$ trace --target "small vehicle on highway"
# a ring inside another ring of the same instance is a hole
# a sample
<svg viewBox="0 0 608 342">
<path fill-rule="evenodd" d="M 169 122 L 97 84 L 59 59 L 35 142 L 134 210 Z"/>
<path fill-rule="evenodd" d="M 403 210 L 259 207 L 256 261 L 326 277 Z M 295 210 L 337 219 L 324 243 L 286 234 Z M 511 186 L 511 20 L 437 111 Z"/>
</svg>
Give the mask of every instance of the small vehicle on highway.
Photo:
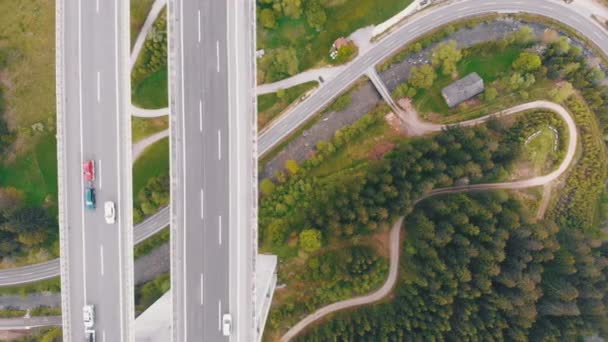
<svg viewBox="0 0 608 342">
<path fill-rule="evenodd" d="M 94 181 L 95 177 L 95 167 L 94 160 L 88 160 L 83 163 L 83 171 L 84 179 L 87 181 Z"/>
<path fill-rule="evenodd" d="M 86 187 L 88 188 L 85 188 L 85 207 L 88 209 L 93 210 L 96 208 L 95 201 L 95 192 L 94 188 L 90 187 Z"/>
<path fill-rule="evenodd" d="M 227 313 L 222 316 L 222 332 L 224 336 L 229 336 L 231 333 L 232 323 L 232 319 L 231 314 Z"/>
<path fill-rule="evenodd" d="M 83 308 L 83 317 L 84 325 L 86 329 L 92 329 L 94 326 L 95 314 L 94 305 L 85 305 Z"/>
<path fill-rule="evenodd" d="M 114 224 L 115 222 L 115 215 L 116 217 L 115 210 L 115 206 L 114 202 L 110 201 L 106 201 L 104 204 L 104 214 L 105 220 L 107 224 Z"/>
</svg>

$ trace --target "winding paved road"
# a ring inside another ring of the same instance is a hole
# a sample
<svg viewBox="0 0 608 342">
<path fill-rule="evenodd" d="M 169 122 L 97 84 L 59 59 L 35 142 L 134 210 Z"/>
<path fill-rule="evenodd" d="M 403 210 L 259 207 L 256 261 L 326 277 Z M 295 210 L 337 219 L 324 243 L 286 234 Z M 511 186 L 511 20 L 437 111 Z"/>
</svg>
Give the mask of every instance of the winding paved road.
<svg viewBox="0 0 608 342">
<path fill-rule="evenodd" d="M 568 133 L 568 145 L 566 155 L 557 169 L 546 175 L 519 181 L 488 184 L 477 184 L 435 189 L 416 200 L 414 204 L 433 196 L 461 192 L 466 192 L 502 189 L 520 189 L 548 184 L 562 175 L 573 161 L 577 146 L 578 134 L 574 120 L 566 109 L 555 103 L 544 101 L 536 101 L 517 106 L 494 114 L 456 124 L 462 126 L 474 126 L 485 122 L 492 118 L 501 117 L 532 109 L 547 109 L 556 113 L 566 122 Z M 404 217 L 400 217 L 393 226 L 390 235 L 390 263 L 389 274 L 383 286 L 370 294 L 349 299 L 334 303 L 321 308 L 307 316 L 290 329 L 281 339 L 281 341 L 289 341 L 311 324 L 328 315 L 338 311 L 379 301 L 391 292 L 396 283 L 399 263 L 399 246 L 401 227 Z M 429 124 L 425 126 L 426 133 L 443 129 L 455 125 L 437 125 Z M 424 134 L 421 129 L 420 134 Z"/>
</svg>

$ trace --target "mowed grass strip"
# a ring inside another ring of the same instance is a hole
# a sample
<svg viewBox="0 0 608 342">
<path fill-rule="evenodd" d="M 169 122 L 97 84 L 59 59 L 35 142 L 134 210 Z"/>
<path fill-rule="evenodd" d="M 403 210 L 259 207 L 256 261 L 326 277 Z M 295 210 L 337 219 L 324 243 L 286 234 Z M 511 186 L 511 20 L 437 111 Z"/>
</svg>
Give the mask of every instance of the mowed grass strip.
<svg viewBox="0 0 608 342">
<path fill-rule="evenodd" d="M 146 184 L 152 178 L 168 174 L 169 170 L 169 138 L 163 138 L 147 148 L 144 151 L 134 164 L 133 169 L 133 187 L 134 201 L 137 201 L 137 194 Z"/>
<path fill-rule="evenodd" d="M 168 129 L 169 124 L 168 121 L 168 115 L 165 116 L 152 118 L 132 117 L 132 138 L 133 144 L 151 135 L 162 131 Z"/>
<path fill-rule="evenodd" d="M 140 108 L 151 109 L 168 108 L 168 103 L 167 66 L 151 74 L 135 85 L 132 95 L 132 102 Z"/>
<path fill-rule="evenodd" d="M 283 90 L 284 94 L 281 98 L 277 97 L 278 92 L 266 94 L 258 96 L 258 130 L 263 128 L 286 109 L 291 104 L 304 94 L 318 85 L 317 81 L 311 81 L 294 86 Z"/>
<path fill-rule="evenodd" d="M 308 26 L 304 12 L 299 19 L 294 19 L 284 16 L 278 19 L 276 29 L 265 29 L 258 24 L 257 40 L 259 49 L 274 48 L 286 46 L 291 46 L 295 48 L 298 55 L 300 70 L 305 70 L 320 64 L 325 64 L 329 62 L 329 51 L 333 42 L 339 37 L 348 36 L 353 32 L 360 28 L 381 23 L 407 7 L 413 0 L 383 0 L 380 4 L 379 0 L 326 0 L 321 2 L 326 10 L 327 20 L 322 31 L 318 31 Z"/>
</svg>

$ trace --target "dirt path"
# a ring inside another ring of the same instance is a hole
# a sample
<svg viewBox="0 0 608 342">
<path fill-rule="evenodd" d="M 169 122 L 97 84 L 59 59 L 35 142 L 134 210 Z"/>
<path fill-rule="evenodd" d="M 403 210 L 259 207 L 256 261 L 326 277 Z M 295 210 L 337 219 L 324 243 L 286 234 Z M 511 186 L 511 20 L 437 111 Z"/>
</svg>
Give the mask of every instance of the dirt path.
<svg viewBox="0 0 608 342">
<path fill-rule="evenodd" d="M 419 198 L 416 203 L 433 196 L 453 193 L 492 190 L 497 189 L 518 189 L 544 185 L 554 181 L 565 172 L 574 158 L 578 139 L 578 133 L 573 119 L 567 110 L 558 104 L 546 101 L 535 101 L 524 104 L 480 118 L 467 121 L 455 125 L 469 127 L 484 123 L 492 118 L 496 118 L 510 115 L 532 109 L 545 109 L 555 112 L 566 122 L 569 137 L 566 155 L 558 168 L 549 174 L 519 181 L 487 184 L 477 184 L 435 189 Z M 400 217 L 394 225 L 391 232 L 389 276 L 381 288 L 367 295 L 353 298 L 331 304 L 317 310 L 300 321 L 294 326 L 281 338 L 282 342 L 289 341 L 311 324 L 332 313 L 342 310 L 372 303 L 380 300 L 391 292 L 396 283 L 399 260 L 399 246 L 401 227 L 404 217 Z M 411 115 L 406 123 L 410 127 L 414 127 L 414 131 L 421 135 L 432 132 L 436 132 L 453 125 L 436 125 L 423 122 Z"/>
</svg>

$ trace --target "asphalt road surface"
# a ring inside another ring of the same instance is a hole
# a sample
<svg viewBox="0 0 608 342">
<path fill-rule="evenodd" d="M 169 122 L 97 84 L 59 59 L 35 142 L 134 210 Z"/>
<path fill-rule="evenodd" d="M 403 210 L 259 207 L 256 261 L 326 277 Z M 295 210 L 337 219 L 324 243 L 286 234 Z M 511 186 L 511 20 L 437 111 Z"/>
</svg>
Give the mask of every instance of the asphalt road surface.
<svg viewBox="0 0 608 342">
<path fill-rule="evenodd" d="M 129 102 L 129 3 L 117 0 L 102 1 L 57 1 L 57 64 L 59 189 L 63 330 L 67 341 L 84 341 L 83 305 L 95 305 L 95 328 L 99 341 L 132 341 L 133 308 L 132 209 L 130 148 L 124 148 L 131 145 Z M 105 201 L 115 201 L 117 214 L 116 224 L 105 223 L 103 207 Z M 84 180 L 82 166 L 85 160 L 94 160 L 96 165 L 96 179 L 90 184 Z M 88 186 L 96 188 L 97 209 L 84 209 L 84 189 Z"/>
<path fill-rule="evenodd" d="M 365 74 L 366 70 L 392 54 L 404 45 L 433 30 L 438 26 L 467 17 L 496 12 L 522 12 L 536 14 L 548 17 L 561 22 L 577 30 L 601 48 L 604 53 L 608 55 L 608 37 L 602 29 L 590 18 L 578 13 L 562 1 L 542 0 L 497 0 L 493 1 L 483 0 L 461 0 L 451 2 L 445 5 L 431 7 L 409 18 L 407 22 L 383 39 L 366 53 L 359 56 L 345 68 L 341 73 L 331 80 L 323 83 L 319 89 L 291 111 L 284 114 L 276 120 L 260 135 L 258 148 L 261 156 L 269 151 L 298 127 L 313 116 L 334 98 L 358 79 Z"/>
<path fill-rule="evenodd" d="M 253 312 L 253 262 L 257 250 L 254 230 L 256 217 L 256 153 L 252 144 L 255 138 L 254 54 L 255 2 L 250 0 L 238 0 L 239 3 L 207 0 L 190 1 L 172 0 L 169 5 L 170 49 L 170 100 L 172 104 L 172 221 L 172 257 L 173 337 L 175 341 L 228 341 L 222 332 L 222 315 L 232 313 L 232 333 L 229 338 L 234 341 L 252 341 L 254 336 Z"/>
<path fill-rule="evenodd" d="M 172 254 L 173 331 L 174 341 L 222 341 L 221 320 L 229 305 L 229 250 L 228 246 L 230 218 L 229 213 L 229 176 L 228 139 L 230 134 L 228 122 L 227 35 L 227 2 L 207 0 L 190 1 L 170 0 L 169 23 L 172 40 L 170 66 L 170 97 L 173 120 L 172 129 L 172 210 L 173 216 L 171 224 L 173 237 Z"/>
<path fill-rule="evenodd" d="M 22 267 L 6 269 L 0 270 L 0 286 L 5 286 L 21 284 L 56 277 L 60 275 L 60 259 L 55 259 L 49 261 Z M 167 206 L 141 223 L 134 227 L 134 243 L 137 244 L 158 232 L 163 228 L 169 225 L 169 217 L 170 211 Z"/>
</svg>

